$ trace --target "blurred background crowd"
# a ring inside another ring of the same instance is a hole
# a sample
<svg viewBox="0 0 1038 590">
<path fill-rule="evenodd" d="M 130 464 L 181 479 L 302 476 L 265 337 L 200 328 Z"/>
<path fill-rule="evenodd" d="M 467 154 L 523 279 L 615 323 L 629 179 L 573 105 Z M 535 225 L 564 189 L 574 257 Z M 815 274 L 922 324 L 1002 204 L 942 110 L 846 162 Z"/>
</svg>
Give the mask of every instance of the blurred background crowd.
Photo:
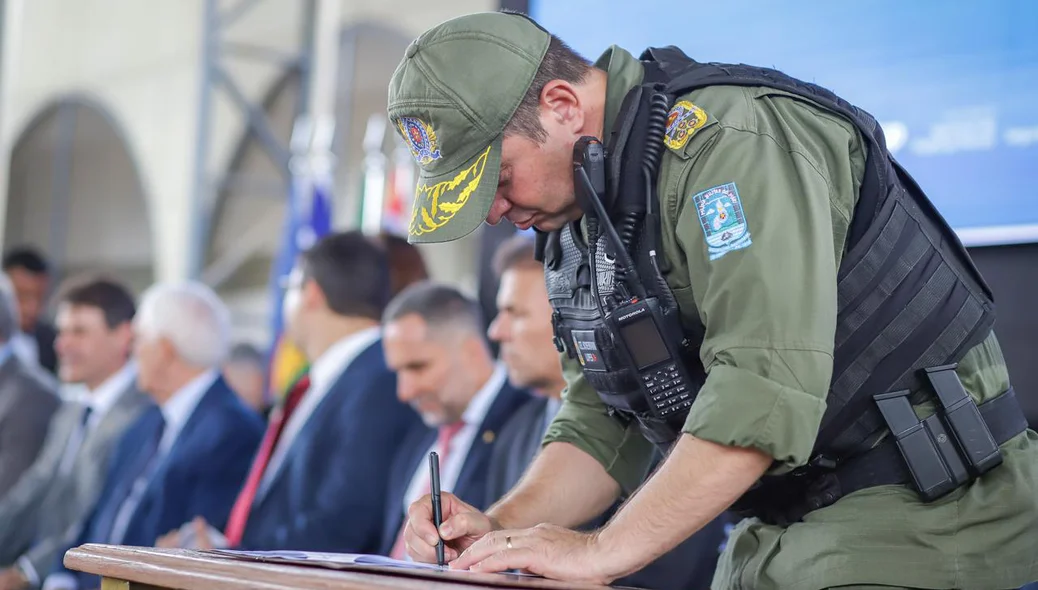
<svg viewBox="0 0 1038 590">
<path fill-rule="evenodd" d="M 712 33 L 697 34 L 703 12 L 659 24 L 676 6 L 654 1 L 597 10 L 590 3 L 475 0 L 364 2 L 328 0 L 0 0 L 0 206 L 4 272 L 0 282 L 0 589 L 94 587 L 98 582 L 62 568 L 63 551 L 84 542 L 380 553 L 403 558 L 399 535 L 406 505 L 429 489 L 422 459 L 433 449 L 441 454 L 444 488 L 483 508 L 508 492 L 536 451 L 564 389 L 541 272 L 530 235 L 507 225 L 485 228 L 455 243 L 411 246 L 406 240 L 416 168 L 410 153 L 384 115 L 388 80 L 411 40 L 424 28 L 461 13 L 508 8 L 532 12 L 592 59 L 614 41 L 637 53 L 647 43 L 708 51 L 706 58 L 786 67 L 814 82 L 849 85 L 852 76 L 865 85 L 879 70 L 845 60 L 838 66 L 757 10 L 729 8 Z M 977 84 L 999 96 L 986 104 L 947 104 L 944 123 L 913 120 L 931 98 L 919 87 L 886 92 L 916 106 L 903 112 L 885 97 L 861 105 L 879 111 L 905 159 L 921 158 L 921 173 L 965 191 L 942 204 L 995 292 L 999 332 L 1011 374 L 1033 425 L 1038 421 L 1035 334 L 1038 330 L 1038 213 L 1033 162 L 1038 153 L 1038 119 L 998 126 L 1022 112 L 1023 79 L 1038 80 L 1038 48 L 1015 29 L 1038 18 L 1032 4 L 1004 0 L 979 21 L 967 10 L 950 6 L 933 31 L 990 26 L 1008 50 L 984 46 L 960 59 L 1005 71 Z M 627 582 L 651 588 L 706 587 L 729 522 L 725 516 Z M 802 22 L 827 43 L 850 23 L 844 9 L 812 1 Z M 881 59 L 891 72 L 933 70 L 942 45 L 930 44 L 900 62 L 847 50 L 855 60 Z M 950 120 L 984 134 L 996 119 L 993 144 L 965 143 L 941 126 Z M 924 18 L 926 11 L 916 6 L 902 20 Z M 961 172 L 958 156 L 982 172 Z"/>
</svg>

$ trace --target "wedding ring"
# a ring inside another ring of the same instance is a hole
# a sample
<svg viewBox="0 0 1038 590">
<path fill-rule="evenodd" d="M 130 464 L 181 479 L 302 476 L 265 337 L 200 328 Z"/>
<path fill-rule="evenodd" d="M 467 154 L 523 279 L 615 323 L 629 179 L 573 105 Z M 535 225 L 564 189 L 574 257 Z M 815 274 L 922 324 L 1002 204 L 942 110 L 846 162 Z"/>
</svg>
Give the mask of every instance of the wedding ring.
<svg viewBox="0 0 1038 590">
<path fill-rule="evenodd" d="M 513 548 L 512 546 L 511 537 L 510 536 L 506 536 L 506 546 L 508 549 L 512 549 Z"/>
</svg>

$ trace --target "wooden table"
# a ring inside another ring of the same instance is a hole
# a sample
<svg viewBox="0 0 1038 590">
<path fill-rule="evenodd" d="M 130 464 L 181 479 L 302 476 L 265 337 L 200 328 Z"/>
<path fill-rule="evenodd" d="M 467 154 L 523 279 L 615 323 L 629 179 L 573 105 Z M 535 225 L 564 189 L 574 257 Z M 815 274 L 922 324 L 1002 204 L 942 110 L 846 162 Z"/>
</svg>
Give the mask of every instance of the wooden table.
<svg viewBox="0 0 1038 590">
<path fill-rule="evenodd" d="M 102 590 L 153 590 L 166 589 L 189 590 L 354 590 L 365 589 L 424 590 L 465 590 L 515 588 L 548 589 L 582 589 L 589 590 L 607 588 L 599 585 L 565 583 L 536 577 L 468 572 L 413 570 L 386 567 L 362 566 L 347 570 L 327 569 L 313 566 L 265 563 L 222 557 L 197 551 L 88 544 L 66 552 L 63 563 L 70 569 L 98 575 L 102 578 Z"/>
</svg>

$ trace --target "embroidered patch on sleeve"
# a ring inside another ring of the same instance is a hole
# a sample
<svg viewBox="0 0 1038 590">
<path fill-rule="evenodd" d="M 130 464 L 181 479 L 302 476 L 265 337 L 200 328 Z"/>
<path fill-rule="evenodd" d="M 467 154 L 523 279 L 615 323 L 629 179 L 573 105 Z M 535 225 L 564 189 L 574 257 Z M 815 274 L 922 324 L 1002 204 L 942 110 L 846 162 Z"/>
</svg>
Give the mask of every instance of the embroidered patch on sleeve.
<svg viewBox="0 0 1038 590">
<path fill-rule="evenodd" d="M 664 139 L 665 145 L 674 150 L 680 150 L 688 141 L 697 130 L 704 126 L 707 120 L 707 115 L 701 108 L 688 101 L 678 101 L 668 115 Z"/>
<path fill-rule="evenodd" d="M 744 210 L 734 182 L 713 187 L 693 195 L 693 201 L 695 205 L 708 247 L 709 260 L 713 261 L 720 258 L 729 252 L 745 248 L 751 245 L 751 238 Z"/>
</svg>

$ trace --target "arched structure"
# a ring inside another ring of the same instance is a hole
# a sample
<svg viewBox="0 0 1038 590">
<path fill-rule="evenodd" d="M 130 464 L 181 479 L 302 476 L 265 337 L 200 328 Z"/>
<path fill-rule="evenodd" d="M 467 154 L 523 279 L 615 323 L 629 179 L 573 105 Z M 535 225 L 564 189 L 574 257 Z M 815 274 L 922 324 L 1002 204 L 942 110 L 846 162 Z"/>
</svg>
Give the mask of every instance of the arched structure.
<svg viewBox="0 0 1038 590">
<path fill-rule="evenodd" d="M 154 281 L 153 235 L 139 167 L 119 123 L 101 103 L 87 96 L 66 95 L 49 102 L 38 111 L 18 134 L 11 153 L 4 241 L 4 249 L 20 244 L 35 245 L 50 258 L 58 278 L 84 272 L 100 271 L 119 278 L 138 291 Z"/>
</svg>

